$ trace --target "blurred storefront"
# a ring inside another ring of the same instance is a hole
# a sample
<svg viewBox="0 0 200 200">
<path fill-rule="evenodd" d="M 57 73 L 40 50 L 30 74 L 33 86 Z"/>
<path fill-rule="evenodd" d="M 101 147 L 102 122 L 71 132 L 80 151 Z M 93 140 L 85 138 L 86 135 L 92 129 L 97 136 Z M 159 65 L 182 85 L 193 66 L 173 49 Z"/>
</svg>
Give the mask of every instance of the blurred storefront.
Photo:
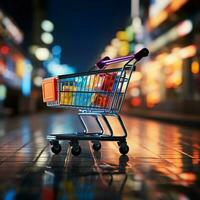
<svg viewBox="0 0 200 200">
<path fill-rule="evenodd" d="M 200 31 L 199 27 L 200 19 L 200 13 L 198 9 L 198 0 L 156 0 L 150 1 L 149 5 L 141 1 L 139 11 L 133 13 L 131 17 L 131 21 L 125 29 L 117 32 L 115 37 L 105 49 L 101 56 L 102 58 L 106 56 L 113 58 L 119 56 L 124 56 L 138 51 L 143 47 L 147 47 L 150 52 L 149 58 L 137 64 L 137 70 L 133 74 L 128 91 L 126 99 L 128 110 L 139 112 L 142 110 L 159 111 L 183 114 L 199 115 L 200 111 L 200 58 Z M 137 3 L 134 0 L 131 6 L 135 8 Z"/>
<path fill-rule="evenodd" d="M 178 1 L 172 0 L 156 0 L 149 6 L 149 16 L 145 26 L 147 32 L 146 45 L 150 51 L 150 59 L 144 63 L 142 63 L 131 84 L 128 97 L 130 105 L 135 109 L 139 108 L 162 111 L 199 115 L 200 111 L 200 73 L 199 64 L 200 31 L 198 27 L 200 16 L 198 9 L 197 1 L 182 0 Z"/>
<path fill-rule="evenodd" d="M 20 47 L 20 46 L 23 41 L 23 34 L 11 18 L 6 15 L 1 9 L 0 12 L 0 108 L 1 106 L 0 116 L 17 114 L 20 112 L 26 111 L 29 107 L 29 98 L 31 91 L 31 78 L 32 66 L 30 61 L 24 54 Z"/>
</svg>

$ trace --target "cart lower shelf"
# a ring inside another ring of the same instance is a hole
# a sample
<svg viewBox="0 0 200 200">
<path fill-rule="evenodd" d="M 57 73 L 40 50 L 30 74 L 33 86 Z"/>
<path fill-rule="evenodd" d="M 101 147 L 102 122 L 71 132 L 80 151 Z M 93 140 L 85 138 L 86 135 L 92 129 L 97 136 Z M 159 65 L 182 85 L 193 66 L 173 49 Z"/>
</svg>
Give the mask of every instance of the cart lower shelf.
<svg viewBox="0 0 200 200">
<path fill-rule="evenodd" d="M 51 134 L 47 136 L 47 140 L 51 141 L 52 140 L 73 140 L 71 141 L 80 140 L 87 140 L 96 141 L 94 140 L 101 141 L 122 141 L 126 140 L 126 136 L 112 136 L 104 134 L 98 133 L 100 134 L 94 133 L 89 133 L 85 134 L 85 133 L 80 134 L 82 133 L 75 134 L 77 133 L 73 133 L 69 134 Z"/>
<path fill-rule="evenodd" d="M 128 153 L 129 152 L 129 148 L 126 141 L 126 136 L 118 136 L 108 135 L 100 133 L 79 133 L 77 134 L 73 133 L 71 134 L 51 134 L 47 136 L 47 139 L 50 143 L 52 145 L 51 150 L 54 154 L 57 154 L 61 152 L 62 148 L 60 143 L 58 142 L 61 140 L 68 140 L 71 147 L 71 153 L 76 156 L 78 156 L 81 152 L 81 147 L 79 144 L 79 140 L 87 140 L 92 142 L 93 144 L 92 146 L 95 151 L 99 151 L 101 149 L 101 145 L 100 141 L 117 141 L 117 143 L 119 147 L 119 152 L 124 155 Z"/>
</svg>

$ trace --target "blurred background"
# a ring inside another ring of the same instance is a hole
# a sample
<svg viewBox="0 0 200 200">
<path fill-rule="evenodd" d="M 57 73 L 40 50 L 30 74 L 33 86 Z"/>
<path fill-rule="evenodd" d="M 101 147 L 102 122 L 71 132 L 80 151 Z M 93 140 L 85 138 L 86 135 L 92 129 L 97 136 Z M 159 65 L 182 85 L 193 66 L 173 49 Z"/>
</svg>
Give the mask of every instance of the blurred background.
<svg viewBox="0 0 200 200">
<path fill-rule="evenodd" d="M 132 114 L 157 112 L 158 113 L 176 113 L 187 117 L 200 115 L 200 71 L 199 67 L 200 45 L 200 21 L 199 0 L 128 0 L 124 1 L 118 0 L 84 1 L 78 0 L 70 1 L 60 0 L 56 1 L 52 0 L 5 0 L 0 2 L 0 118 L 40 112 L 48 108 L 42 103 L 41 83 L 43 78 L 63 74 L 86 71 L 101 58 L 107 56 L 111 58 L 128 55 L 136 52 L 146 46 L 150 52 L 150 57 L 137 65 L 137 70 L 132 77 L 124 107 L 124 111 Z"/>
</svg>

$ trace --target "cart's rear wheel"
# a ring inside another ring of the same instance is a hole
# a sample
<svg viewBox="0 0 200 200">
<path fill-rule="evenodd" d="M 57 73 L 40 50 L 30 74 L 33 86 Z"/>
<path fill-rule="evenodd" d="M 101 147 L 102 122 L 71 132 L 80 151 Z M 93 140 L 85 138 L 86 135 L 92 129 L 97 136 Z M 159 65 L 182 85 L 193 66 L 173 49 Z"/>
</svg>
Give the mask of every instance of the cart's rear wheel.
<svg viewBox="0 0 200 200">
<path fill-rule="evenodd" d="M 78 156 L 81 152 L 81 148 L 80 145 L 74 145 L 76 146 L 72 146 L 71 152 L 74 156 Z"/>
<path fill-rule="evenodd" d="M 96 151 L 99 151 L 101 148 L 101 143 L 99 142 L 94 142 L 92 147 L 94 147 L 92 148 Z"/>
<path fill-rule="evenodd" d="M 54 154 L 59 154 L 60 153 L 62 149 L 60 144 L 59 143 L 55 145 L 52 145 L 51 150 Z"/>
<path fill-rule="evenodd" d="M 129 151 L 129 146 L 125 143 L 121 143 L 119 150 L 121 154 L 126 155 Z"/>
</svg>

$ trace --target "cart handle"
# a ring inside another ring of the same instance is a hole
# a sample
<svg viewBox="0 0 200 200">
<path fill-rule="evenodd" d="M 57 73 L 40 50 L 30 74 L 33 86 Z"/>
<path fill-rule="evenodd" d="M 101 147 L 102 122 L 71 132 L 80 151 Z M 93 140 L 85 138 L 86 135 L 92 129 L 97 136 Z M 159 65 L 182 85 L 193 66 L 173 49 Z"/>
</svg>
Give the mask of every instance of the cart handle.
<svg viewBox="0 0 200 200">
<path fill-rule="evenodd" d="M 135 59 L 136 61 L 137 62 L 143 58 L 144 57 L 148 56 L 149 52 L 150 51 L 146 48 L 144 48 L 142 49 L 135 54 L 127 56 L 115 58 L 113 59 L 103 59 L 96 63 L 95 66 L 99 68 L 100 69 L 101 69 L 106 66 L 113 64 L 122 62 Z"/>
</svg>

